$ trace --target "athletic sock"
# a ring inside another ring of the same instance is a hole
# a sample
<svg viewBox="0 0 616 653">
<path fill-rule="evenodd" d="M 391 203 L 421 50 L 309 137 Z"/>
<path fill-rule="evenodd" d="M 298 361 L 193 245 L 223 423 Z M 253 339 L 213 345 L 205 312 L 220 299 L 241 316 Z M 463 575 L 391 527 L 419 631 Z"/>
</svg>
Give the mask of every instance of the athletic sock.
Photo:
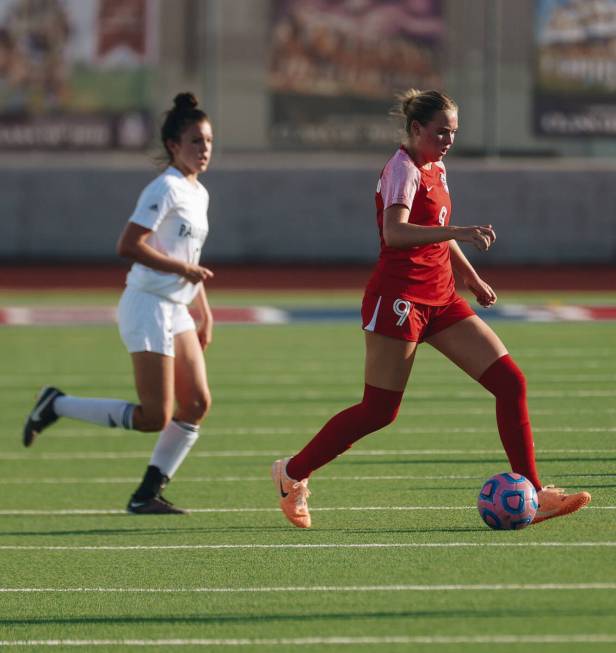
<svg viewBox="0 0 616 653">
<path fill-rule="evenodd" d="M 141 483 L 140 485 L 131 497 L 131 501 L 146 501 L 153 498 L 159 494 L 169 481 L 169 478 L 163 474 L 158 467 L 150 465 L 147 468 Z"/>
<path fill-rule="evenodd" d="M 172 420 L 161 432 L 150 461 L 150 466 L 155 466 L 167 477 L 172 478 L 194 444 L 199 436 L 199 426 L 186 423 L 180 421 Z"/>
<path fill-rule="evenodd" d="M 312 472 L 326 464 L 351 447 L 353 443 L 365 436 L 386 426 L 394 421 L 398 413 L 403 394 L 403 392 L 383 389 L 366 384 L 362 402 L 344 410 L 331 418 L 313 439 L 297 454 L 288 461 L 286 473 L 289 477 L 296 480 L 302 480 L 309 477 Z"/>
<path fill-rule="evenodd" d="M 65 395 L 54 400 L 53 409 L 58 416 L 68 417 L 112 428 L 120 426 L 126 429 L 132 429 L 132 418 L 135 405 L 121 400 L 112 399 L 84 398 Z"/>
<path fill-rule="evenodd" d="M 501 440 L 509 460 L 512 471 L 524 475 L 539 491 L 542 487 L 536 468 L 533 437 L 528 410 L 526 392 L 526 381 L 522 372 L 508 353 L 495 361 L 480 377 L 479 382 L 496 397 L 496 419 Z"/>
</svg>

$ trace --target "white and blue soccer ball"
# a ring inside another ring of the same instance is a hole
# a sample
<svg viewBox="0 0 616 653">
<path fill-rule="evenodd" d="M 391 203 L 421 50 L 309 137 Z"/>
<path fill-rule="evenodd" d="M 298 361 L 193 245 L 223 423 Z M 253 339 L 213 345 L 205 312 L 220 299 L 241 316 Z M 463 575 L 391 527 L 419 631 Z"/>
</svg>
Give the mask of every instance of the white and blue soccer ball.
<svg viewBox="0 0 616 653">
<path fill-rule="evenodd" d="M 513 472 L 504 472 L 495 475 L 486 480 L 480 491 L 477 502 L 477 507 L 482 520 L 491 528 L 497 530 L 509 530 L 526 528 L 532 521 L 538 508 L 537 492 L 531 482 L 524 476 Z"/>
</svg>

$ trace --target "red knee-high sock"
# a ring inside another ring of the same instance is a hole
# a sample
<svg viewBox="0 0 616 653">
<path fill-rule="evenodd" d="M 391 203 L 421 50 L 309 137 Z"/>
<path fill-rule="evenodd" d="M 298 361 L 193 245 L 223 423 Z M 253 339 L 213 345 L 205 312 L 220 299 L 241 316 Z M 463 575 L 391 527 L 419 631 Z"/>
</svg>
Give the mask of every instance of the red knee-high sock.
<svg viewBox="0 0 616 653">
<path fill-rule="evenodd" d="M 383 389 L 366 384 L 362 402 L 344 410 L 331 418 L 319 432 L 300 452 L 290 459 L 287 465 L 287 474 L 291 479 L 301 480 L 309 477 L 312 472 L 321 467 L 351 447 L 353 443 L 370 433 L 376 431 L 393 422 L 398 414 L 403 392 Z"/>
<path fill-rule="evenodd" d="M 496 397 L 496 419 L 501 440 L 509 460 L 513 472 L 521 474 L 530 480 L 538 491 L 542 488 L 536 468 L 534 450 L 534 444 L 527 404 L 526 393 L 526 379 L 511 357 L 507 354 L 495 361 L 480 377 L 479 382 Z"/>
</svg>

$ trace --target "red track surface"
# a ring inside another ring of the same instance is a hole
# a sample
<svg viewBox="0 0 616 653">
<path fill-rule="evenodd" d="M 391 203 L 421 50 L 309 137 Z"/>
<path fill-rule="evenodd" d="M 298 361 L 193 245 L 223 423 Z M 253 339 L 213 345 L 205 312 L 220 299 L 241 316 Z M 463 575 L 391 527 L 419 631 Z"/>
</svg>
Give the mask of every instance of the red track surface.
<svg viewBox="0 0 616 653">
<path fill-rule="evenodd" d="M 362 289 L 370 274 L 371 266 L 334 266 L 320 265 L 282 266 L 263 265 L 247 266 L 211 265 L 217 276 L 207 285 L 213 290 L 313 290 Z M 507 290 L 565 290 L 616 291 L 616 266 L 590 266 L 526 266 L 520 267 L 502 266 L 478 269 L 484 279 L 494 287 L 497 292 Z M 55 288 L 78 289 L 104 288 L 117 289 L 123 288 L 127 267 L 96 264 L 78 265 L 54 265 L 0 266 L 0 289 L 50 289 Z"/>
</svg>

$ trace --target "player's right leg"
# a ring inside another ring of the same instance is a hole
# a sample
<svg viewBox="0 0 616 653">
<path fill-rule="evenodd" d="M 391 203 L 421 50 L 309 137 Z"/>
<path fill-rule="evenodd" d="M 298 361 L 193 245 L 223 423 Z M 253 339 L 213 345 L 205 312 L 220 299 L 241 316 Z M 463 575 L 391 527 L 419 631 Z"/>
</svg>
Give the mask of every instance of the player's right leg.
<svg viewBox="0 0 616 653">
<path fill-rule="evenodd" d="M 65 394 L 56 388 L 49 386 L 45 386 L 40 392 L 33 408 L 26 420 L 23 431 L 23 443 L 25 447 L 30 447 L 38 435 L 45 429 L 53 424 L 57 420 L 59 416 L 54 409 L 54 401 Z"/>
<path fill-rule="evenodd" d="M 81 397 L 68 395 L 53 386 L 45 386 L 40 392 L 33 407 L 26 420 L 23 431 L 23 444 L 27 447 L 32 446 L 38 435 L 62 417 L 66 417 L 110 428 L 122 427 L 128 430 L 135 430 L 147 432 L 159 430 L 168 419 L 162 407 L 154 403 L 147 406 L 133 404 L 123 400 L 116 399 Z"/>
<path fill-rule="evenodd" d="M 414 359 L 417 343 L 381 335 L 377 333 L 366 333 L 366 357 L 364 394 L 361 402 L 344 410 L 331 418 L 317 434 L 299 453 L 288 459 L 275 461 L 272 467 L 272 476 L 280 501 L 281 509 L 289 521 L 298 527 L 310 527 L 310 517 L 306 501 L 309 495 L 307 484 L 309 476 L 316 470 L 346 451 L 359 439 L 392 423 L 396 418 Z"/>
<path fill-rule="evenodd" d="M 59 417 L 67 417 L 107 427 L 122 427 L 128 429 L 134 429 L 132 419 L 135 406 L 131 403 L 123 400 L 100 398 L 85 398 L 68 395 L 56 388 L 47 385 L 40 392 L 33 408 L 26 420 L 23 431 L 23 445 L 30 448 L 40 433 L 57 421 Z"/>
<path fill-rule="evenodd" d="M 143 513 L 142 503 L 146 501 L 171 503 L 162 496 L 161 491 L 175 475 L 199 437 L 199 428 L 211 404 L 211 399 L 203 353 L 194 328 L 178 333 L 174 338 L 173 379 L 173 391 L 175 395 L 176 407 L 173 416 L 161 430 L 143 480 L 133 495 L 128 505 L 129 512 Z M 145 386 L 150 375 L 149 370 L 144 380 L 138 382 L 145 402 L 157 388 L 149 388 Z M 173 506 L 176 512 L 187 512 Z M 139 356 L 134 363 L 139 366 Z M 190 317 L 190 324 L 194 327 L 194 323 Z M 169 400 L 165 396 L 163 404 Z"/>
<path fill-rule="evenodd" d="M 131 353 L 134 371 L 135 384 L 140 403 L 135 409 L 133 418 L 136 429 L 149 432 L 158 431 L 164 432 L 171 422 L 174 405 L 174 357 L 152 352 L 142 351 Z M 140 484 L 131 497 L 127 505 L 127 511 L 134 514 L 186 514 L 185 510 L 177 507 L 162 497 L 162 491 L 171 478 L 163 470 L 150 462 Z"/>
</svg>

